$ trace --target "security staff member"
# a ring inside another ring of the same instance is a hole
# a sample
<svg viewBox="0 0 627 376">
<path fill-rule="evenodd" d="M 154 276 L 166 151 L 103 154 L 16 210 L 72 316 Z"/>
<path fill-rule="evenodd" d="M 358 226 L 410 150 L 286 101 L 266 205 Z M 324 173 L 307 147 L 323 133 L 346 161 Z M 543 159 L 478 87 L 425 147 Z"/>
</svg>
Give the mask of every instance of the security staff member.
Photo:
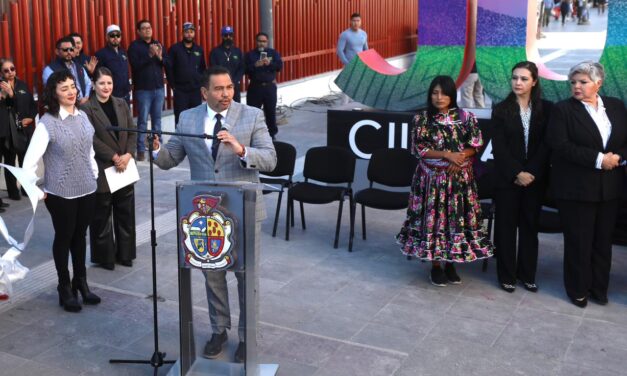
<svg viewBox="0 0 627 376">
<path fill-rule="evenodd" d="M 106 32 L 107 45 L 103 48 L 97 51 L 95 55 L 98 60 L 98 64 L 96 69 L 101 67 L 105 67 L 109 69 L 113 75 L 113 96 L 119 98 L 125 99 L 130 104 L 130 91 L 128 58 L 125 50 L 120 44 L 122 36 L 121 31 L 118 25 L 112 24 L 107 27 Z"/>
<path fill-rule="evenodd" d="M 210 66 L 222 66 L 228 69 L 234 85 L 234 93 L 233 100 L 237 102 L 241 102 L 241 96 L 240 91 L 241 83 L 245 70 L 245 66 L 242 51 L 234 45 L 234 32 L 232 26 L 225 26 L 221 28 L 222 43 L 211 50 L 210 55 Z"/>
<path fill-rule="evenodd" d="M 283 63 L 279 54 L 276 50 L 268 47 L 268 34 L 261 32 L 256 35 L 257 49 L 252 50 L 247 53 L 245 59 L 245 69 L 250 81 L 247 96 L 247 104 L 254 107 L 263 108 L 268 129 L 273 140 L 278 132 L 276 122 L 276 111 L 277 97 L 276 74 L 282 69 Z"/>
<path fill-rule="evenodd" d="M 202 75 L 206 68 L 203 49 L 198 45 L 194 43 L 195 31 L 195 26 L 190 22 L 183 23 L 183 40 L 175 44 L 169 49 L 168 54 L 169 58 L 166 63 L 166 72 L 168 80 L 174 91 L 174 107 L 175 123 L 178 124 L 179 114 L 183 111 L 200 105 L 202 100 L 200 90 L 202 83 Z"/>
</svg>

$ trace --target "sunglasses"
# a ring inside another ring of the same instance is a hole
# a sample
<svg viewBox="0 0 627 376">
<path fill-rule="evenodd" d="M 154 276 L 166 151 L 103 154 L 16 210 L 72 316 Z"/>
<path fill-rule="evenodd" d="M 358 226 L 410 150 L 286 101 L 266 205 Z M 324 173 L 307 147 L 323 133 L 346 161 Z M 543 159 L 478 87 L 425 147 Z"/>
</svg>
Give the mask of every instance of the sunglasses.
<svg viewBox="0 0 627 376">
<path fill-rule="evenodd" d="M 61 51 L 66 52 L 73 52 L 74 50 L 74 48 L 72 47 L 68 47 L 70 48 L 64 48 L 60 49 Z"/>
<path fill-rule="evenodd" d="M 15 70 L 15 67 L 8 67 L 10 68 L 6 68 L 2 70 L 3 72 L 4 73 L 15 72 L 16 68 Z"/>
<path fill-rule="evenodd" d="M 121 34 L 109 34 L 109 36 L 108 34 L 109 38 L 120 38 L 121 36 Z"/>
</svg>

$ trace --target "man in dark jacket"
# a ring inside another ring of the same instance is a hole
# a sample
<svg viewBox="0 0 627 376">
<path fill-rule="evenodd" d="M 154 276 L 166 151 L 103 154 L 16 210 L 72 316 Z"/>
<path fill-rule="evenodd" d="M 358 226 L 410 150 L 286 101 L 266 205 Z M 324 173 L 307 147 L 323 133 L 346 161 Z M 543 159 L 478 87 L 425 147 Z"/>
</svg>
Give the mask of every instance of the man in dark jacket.
<svg viewBox="0 0 627 376">
<path fill-rule="evenodd" d="M 202 74 L 206 70 L 206 66 L 203 49 L 194 42 L 195 32 L 195 26 L 190 22 L 183 23 L 183 40 L 175 44 L 169 49 L 166 70 L 168 81 L 174 91 L 174 106 L 175 124 L 178 124 L 179 114 L 183 111 L 198 106 L 202 100 L 200 90 L 202 86 Z"/>
<path fill-rule="evenodd" d="M 97 51 L 95 55 L 98 59 L 98 63 L 97 67 L 106 67 L 113 73 L 113 96 L 124 99 L 130 104 L 130 89 L 129 76 L 128 57 L 126 51 L 120 45 L 122 36 L 121 31 L 118 25 L 112 24 L 107 27 L 106 32 L 107 45 L 103 48 Z"/>
<path fill-rule="evenodd" d="M 57 58 L 44 68 L 42 76 L 44 86 L 46 83 L 48 78 L 52 73 L 63 70 L 67 70 L 71 72 L 75 79 L 76 86 L 78 90 L 77 96 L 80 104 L 84 104 L 89 98 L 89 94 L 91 90 L 91 81 L 85 69 L 79 64 L 73 60 L 74 56 L 75 43 L 72 37 L 64 37 L 56 41 L 56 52 Z"/>
<path fill-rule="evenodd" d="M 244 60 L 242 52 L 239 48 L 234 45 L 234 32 L 232 26 L 225 26 L 221 28 L 222 43 L 211 50 L 210 55 L 210 66 L 222 66 L 228 69 L 233 82 L 235 91 L 234 92 L 233 100 L 237 102 L 241 102 L 241 83 L 245 70 Z"/>
<path fill-rule="evenodd" d="M 138 116 L 137 129 L 144 132 L 147 128 L 147 122 L 149 113 L 151 118 L 152 130 L 160 131 L 162 110 L 165 98 L 163 73 L 164 59 L 162 45 L 152 38 L 153 30 L 149 20 L 140 20 L 136 25 L 138 38 L 130 44 L 128 51 L 129 62 L 131 66 L 134 89 L 134 96 L 138 110 Z M 137 160 L 142 162 L 145 158 L 145 138 L 140 134 L 137 138 Z"/>
<path fill-rule="evenodd" d="M 268 34 L 261 32 L 256 35 L 256 40 L 257 48 L 250 51 L 246 54 L 245 61 L 246 72 L 250 80 L 247 96 L 247 104 L 254 107 L 263 108 L 269 132 L 273 140 L 278 132 L 276 121 L 277 87 L 276 82 L 276 74 L 282 69 L 283 63 L 279 54 L 276 50 L 268 47 Z"/>
</svg>

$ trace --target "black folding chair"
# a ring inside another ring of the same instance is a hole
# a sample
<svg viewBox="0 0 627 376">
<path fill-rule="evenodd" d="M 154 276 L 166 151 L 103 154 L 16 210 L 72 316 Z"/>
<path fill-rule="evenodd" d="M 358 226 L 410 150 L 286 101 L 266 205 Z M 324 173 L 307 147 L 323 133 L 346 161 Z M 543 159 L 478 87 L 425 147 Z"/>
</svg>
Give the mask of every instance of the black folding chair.
<svg viewBox="0 0 627 376">
<path fill-rule="evenodd" d="M 294 146 L 288 143 L 277 141 L 273 142 L 277 157 L 277 164 L 274 170 L 269 172 L 262 172 L 262 176 L 260 178 L 260 182 L 271 186 L 277 186 L 277 189 L 264 189 L 263 194 L 278 192 L 278 197 L 272 235 L 275 238 L 277 230 L 278 222 L 284 189 L 291 187 L 293 183 L 292 179 L 294 171 L 296 158 L 296 150 Z"/>
<path fill-rule="evenodd" d="M 362 231 L 362 238 L 366 240 L 366 230 L 365 207 L 387 210 L 398 210 L 407 208 L 409 197 L 409 190 L 405 191 L 392 191 L 380 188 L 374 188 L 372 184 L 376 183 L 390 187 L 410 187 L 412 184 L 412 179 L 416 168 L 417 160 L 408 149 L 381 149 L 373 152 L 368 166 L 367 174 L 370 183 L 368 188 L 356 192 L 354 198 L 354 206 L 351 212 L 353 224 L 356 211 L 356 205 L 361 203 Z M 349 243 L 349 251 L 352 251 L 352 240 L 355 234 L 351 231 L 351 240 Z"/>
<path fill-rule="evenodd" d="M 355 164 L 355 156 L 349 151 L 343 148 L 328 146 L 310 148 L 306 153 L 303 174 L 305 181 L 296 183 L 288 189 L 288 206 L 286 222 L 286 240 L 289 240 L 290 217 L 294 216 L 294 201 L 299 201 L 300 205 L 302 228 L 306 229 L 303 203 L 314 204 L 326 204 L 339 200 L 339 205 L 334 244 L 334 248 L 338 248 L 339 233 L 344 199 L 347 195 L 349 199 L 349 209 L 353 207 L 352 183 L 354 178 Z M 332 186 L 311 182 L 310 180 L 328 184 L 343 184 L 340 186 Z M 351 234 L 354 225 L 351 218 Z"/>
</svg>

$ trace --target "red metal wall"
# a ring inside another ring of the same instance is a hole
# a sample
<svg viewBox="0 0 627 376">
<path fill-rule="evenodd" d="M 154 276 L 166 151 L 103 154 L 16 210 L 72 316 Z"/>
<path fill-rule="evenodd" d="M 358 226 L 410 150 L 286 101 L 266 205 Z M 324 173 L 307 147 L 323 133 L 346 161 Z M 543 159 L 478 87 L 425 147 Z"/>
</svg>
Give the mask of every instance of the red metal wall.
<svg viewBox="0 0 627 376">
<path fill-rule="evenodd" d="M 176 0 L 175 5 L 168 0 L 17 0 L 9 3 L 9 10 L 0 14 L 0 56 L 14 58 L 18 74 L 41 93 L 41 72 L 54 56 L 54 44 L 57 39 L 73 31 L 83 34 L 86 54 L 91 54 L 105 45 L 104 30 L 111 23 L 119 24 L 122 30 L 124 47 L 135 38 L 135 22 L 144 18 L 152 20 L 155 37 L 168 47 L 179 40 L 183 22 L 190 21 L 197 25 L 197 41 L 205 49 L 206 59 L 211 48 L 219 43 L 221 26 L 229 24 L 235 28 L 235 44 L 246 51 L 254 47 L 254 36 L 260 29 L 259 5 L 257 0 Z M 384 58 L 415 51 L 418 7 L 418 0 L 274 0 L 274 34 L 275 48 L 281 53 L 286 65 L 279 77 L 279 81 L 288 81 L 341 68 L 335 53 L 335 46 L 340 32 L 349 26 L 350 13 L 361 12 L 364 29 L 368 32 L 370 48 L 375 48 Z"/>
</svg>

